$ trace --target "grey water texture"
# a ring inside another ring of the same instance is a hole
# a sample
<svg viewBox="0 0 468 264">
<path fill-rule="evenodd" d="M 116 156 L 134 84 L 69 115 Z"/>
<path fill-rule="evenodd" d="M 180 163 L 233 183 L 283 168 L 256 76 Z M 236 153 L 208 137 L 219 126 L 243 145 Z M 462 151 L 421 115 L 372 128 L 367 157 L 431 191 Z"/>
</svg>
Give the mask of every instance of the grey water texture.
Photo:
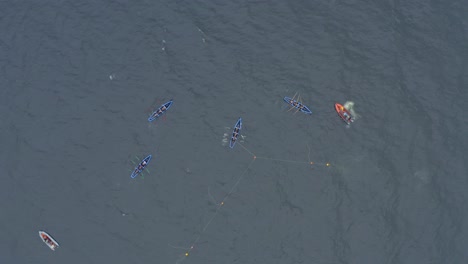
<svg viewBox="0 0 468 264">
<path fill-rule="evenodd" d="M 222 263 L 263 264 L 416 264 L 449 264 L 468 263 L 468 140 L 468 121 L 464 104 L 468 101 L 468 2 L 463 0 L 351 1 L 208 0 L 204 1 L 6 1 L 0 1 L 0 210 L 0 263 L 26 264 L 179 263 L 201 264 Z M 357 120 L 348 127 L 335 112 L 334 103 L 352 105 Z M 290 109 L 282 98 L 295 96 L 312 110 L 311 116 Z M 242 137 L 233 149 L 226 145 L 238 117 L 243 117 Z M 150 154 L 154 155 L 143 176 L 129 178 L 136 162 Z M 151 123 L 146 120 L 152 111 L 171 98 L 175 103 L 162 117 Z M 53 252 L 39 239 L 39 230 L 47 231 L 61 246 Z"/>
</svg>

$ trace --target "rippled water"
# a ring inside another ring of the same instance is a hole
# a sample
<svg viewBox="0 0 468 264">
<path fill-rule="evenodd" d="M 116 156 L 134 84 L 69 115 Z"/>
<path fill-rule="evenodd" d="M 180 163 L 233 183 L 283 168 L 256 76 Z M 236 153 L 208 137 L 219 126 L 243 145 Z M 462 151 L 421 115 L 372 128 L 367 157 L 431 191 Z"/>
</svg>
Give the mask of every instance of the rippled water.
<svg viewBox="0 0 468 264">
<path fill-rule="evenodd" d="M 467 204 L 467 120 L 461 108 L 468 98 L 467 1 L 333 1 L 115 1 L 106 3 L 51 1 L 4 1 L 0 3 L 0 81 L 0 128 L 1 220 L 3 237 L 0 248 L 0 263 L 410 263 L 467 263 Z M 332 105 L 351 101 L 360 117 L 349 128 L 338 118 Z M 153 153 L 149 175 L 133 180 L 129 178 L 135 156 L 141 157 Z M 222 141 L 239 116 L 243 118 L 242 142 L 232 150 Z M 314 113 L 308 116 L 288 110 L 281 98 L 298 94 Z M 170 98 L 175 102 L 164 118 L 149 125 L 146 119 L 151 111 Z M 48 231 L 62 246 L 54 253 L 39 240 L 38 230 Z M 283 162 L 277 159 L 317 163 L 312 167 L 305 163 Z"/>
</svg>

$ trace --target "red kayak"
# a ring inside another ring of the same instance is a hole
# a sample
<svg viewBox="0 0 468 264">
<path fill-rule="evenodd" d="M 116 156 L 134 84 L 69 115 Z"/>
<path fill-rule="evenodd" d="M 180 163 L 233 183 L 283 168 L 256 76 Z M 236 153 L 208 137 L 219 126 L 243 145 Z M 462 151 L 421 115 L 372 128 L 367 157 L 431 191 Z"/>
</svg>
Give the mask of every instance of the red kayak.
<svg viewBox="0 0 468 264">
<path fill-rule="evenodd" d="M 354 121 L 354 119 L 349 111 L 340 104 L 339 103 L 335 103 L 335 109 L 336 111 L 343 121 L 349 125 L 350 123 Z"/>
</svg>

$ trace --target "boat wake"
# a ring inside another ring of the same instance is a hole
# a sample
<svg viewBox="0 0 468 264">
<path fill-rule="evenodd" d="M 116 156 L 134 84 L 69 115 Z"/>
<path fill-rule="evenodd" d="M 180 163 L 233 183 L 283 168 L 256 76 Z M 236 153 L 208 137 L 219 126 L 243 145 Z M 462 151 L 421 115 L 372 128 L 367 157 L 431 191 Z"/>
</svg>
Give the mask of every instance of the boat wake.
<svg viewBox="0 0 468 264">
<path fill-rule="evenodd" d="M 343 106 L 349 111 L 354 118 L 355 119 L 361 118 L 359 117 L 361 116 L 357 114 L 354 109 L 354 102 L 350 101 L 346 101 Z"/>
</svg>

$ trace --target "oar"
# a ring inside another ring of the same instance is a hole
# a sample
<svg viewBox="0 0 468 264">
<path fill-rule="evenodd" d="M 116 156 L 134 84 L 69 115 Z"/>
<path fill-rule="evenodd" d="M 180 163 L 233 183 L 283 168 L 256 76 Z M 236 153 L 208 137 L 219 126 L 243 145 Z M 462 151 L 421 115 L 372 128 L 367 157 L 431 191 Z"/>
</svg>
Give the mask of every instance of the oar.
<svg viewBox="0 0 468 264">
<path fill-rule="evenodd" d="M 301 101 L 302 101 L 302 99 L 300 95 L 298 95 L 298 97 L 296 101 L 297 103 L 297 107 L 295 108 L 297 108 L 296 112 L 293 113 L 296 114 L 299 110 L 300 112 L 300 106 L 303 105 Z"/>
<path fill-rule="evenodd" d="M 136 165 L 137 163 L 138 165 L 141 161 L 139 157 L 135 156 L 135 159 L 132 159 L 131 162 Z"/>
<path fill-rule="evenodd" d="M 297 101 L 296 97 L 298 94 L 298 92 L 296 92 L 292 98 L 292 100 Z"/>
</svg>

